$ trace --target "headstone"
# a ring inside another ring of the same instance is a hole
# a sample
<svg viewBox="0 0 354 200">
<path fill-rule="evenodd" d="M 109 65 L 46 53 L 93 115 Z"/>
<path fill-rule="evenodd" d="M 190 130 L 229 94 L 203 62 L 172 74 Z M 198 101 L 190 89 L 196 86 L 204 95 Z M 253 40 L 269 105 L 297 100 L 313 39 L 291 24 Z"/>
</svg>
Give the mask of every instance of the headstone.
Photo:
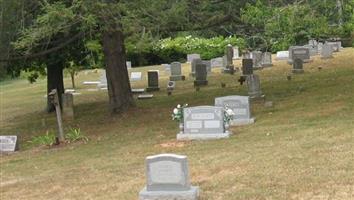
<svg viewBox="0 0 354 200">
<path fill-rule="evenodd" d="M 321 42 L 319 42 L 317 46 L 319 54 L 320 53 L 322 52 L 322 48 L 324 44 Z"/>
<path fill-rule="evenodd" d="M 202 60 L 202 63 L 206 65 L 208 75 L 209 74 L 211 73 L 211 61 L 209 60 Z"/>
<path fill-rule="evenodd" d="M 223 70 L 226 69 L 227 65 L 227 57 L 224 55 L 222 58 L 222 68 Z"/>
<path fill-rule="evenodd" d="M 218 58 L 211 59 L 210 63 L 211 61 L 211 68 L 213 68 L 222 67 L 223 65 L 223 58 L 222 57 L 218 57 Z"/>
<path fill-rule="evenodd" d="M 131 61 L 126 61 L 126 63 L 127 69 L 131 69 L 132 67 Z"/>
<path fill-rule="evenodd" d="M 130 81 L 134 82 L 132 81 L 138 81 L 142 80 L 142 72 L 131 72 Z"/>
<path fill-rule="evenodd" d="M 253 60 L 251 59 L 242 59 L 242 74 L 245 75 L 249 75 L 253 74 Z"/>
<path fill-rule="evenodd" d="M 181 63 L 179 62 L 173 62 L 170 64 L 171 68 L 171 72 L 170 81 L 176 81 L 183 80 L 184 75 L 183 77 L 182 72 Z"/>
<path fill-rule="evenodd" d="M 194 86 L 199 86 L 206 85 L 208 84 L 207 77 L 207 69 L 206 65 L 201 62 L 199 63 L 197 63 L 196 68 L 195 77 Z"/>
<path fill-rule="evenodd" d="M 247 96 L 238 96 L 234 95 L 236 96 L 228 96 L 215 98 L 215 106 L 221 107 L 225 107 L 226 106 L 231 109 L 232 109 L 235 114 L 231 120 L 230 123 L 232 125 L 242 125 L 254 123 L 255 119 L 251 117 L 250 102 L 249 97 Z"/>
<path fill-rule="evenodd" d="M 139 196 L 139 200 L 197 200 L 199 195 L 199 187 L 191 186 L 189 178 L 189 174 L 187 157 L 183 155 L 169 154 L 158 154 L 160 155 L 148 156 L 146 159 L 146 176 L 147 180 L 146 187 L 140 191 Z"/>
<path fill-rule="evenodd" d="M 170 75 L 171 73 L 171 65 L 169 64 L 162 64 L 162 66 L 164 69 L 166 74 Z"/>
<path fill-rule="evenodd" d="M 132 93 L 144 93 L 145 91 L 145 89 L 143 88 L 139 88 L 133 89 L 134 88 L 131 89 Z"/>
<path fill-rule="evenodd" d="M 264 94 L 263 96 L 260 85 L 260 80 L 258 75 L 253 74 L 248 76 L 247 76 L 246 80 L 248 88 L 248 94 L 251 99 L 253 99 L 264 98 Z"/>
<path fill-rule="evenodd" d="M 331 45 L 333 49 L 334 52 L 339 52 L 340 50 L 340 44 L 337 42 L 328 42 L 327 40 L 326 44 Z"/>
<path fill-rule="evenodd" d="M 194 58 L 191 62 L 191 71 L 190 76 L 194 77 L 195 76 L 196 66 L 198 63 L 202 63 L 202 60 L 199 58 L 195 59 Z"/>
<path fill-rule="evenodd" d="M 187 62 L 191 63 L 194 59 L 201 59 L 200 55 L 198 54 L 188 54 L 187 57 Z"/>
<path fill-rule="evenodd" d="M 318 54 L 318 50 L 317 46 L 305 45 L 303 46 L 307 48 L 308 48 L 310 53 L 310 56 L 314 56 Z"/>
<path fill-rule="evenodd" d="M 106 72 L 104 69 L 101 75 L 99 84 L 97 86 L 98 89 L 106 89 L 107 87 L 107 81 Z"/>
<path fill-rule="evenodd" d="M 236 45 L 234 48 L 233 46 L 233 59 L 241 59 L 239 55 L 239 49 Z"/>
<path fill-rule="evenodd" d="M 289 51 L 278 51 L 276 55 L 276 60 L 288 60 L 289 58 Z"/>
<path fill-rule="evenodd" d="M 228 44 L 226 47 L 225 51 L 226 61 L 226 65 L 223 71 L 224 71 L 224 73 L 234 74 L 235 70 L 235 68 L 233 64 L 233 49 L 232 45 Z"/>
<path fill-rule="evenodd" d="M 308 43 L 308 45 L 315 46 L 319 45 L 318 44 L 318 42 L 316 40 L 312 39 L 310 39 Z"/>
<path fill-rule="evenodd" d="M 195 107 L 188 107 L 183 109 L 183 117 L 184 115 L 183 124 L 183 131 L 176 135 L 178 140 L 209 139 L 228 138 L 230 133 L 225 129 L 224 124 L 224 112 L 223 108 L 219 107 L 209 106 L 199 106 Z"/>
<path fill-rule="evenodd" d="M 273 65 L 272 62 L 272 53 L 270 52 L 265 52 L 262 54 L 262 58 L 261 65 L 264 67 L 271 67 Z"/>
<path fill-rule="evenodd" d="M 159 86 L 159 71 L 157 70 L 150 70 L 146 73 L 148 73 L 148 88 L 147 86 L 146 91 L 150 92 L 151 91 L 158 91 L 160 89 Z"/>
<path fill-rule="evenodd" d="M 251 59 L 252 57 L 251 58 L 251 53 L 250 52 L 246 52 L 243 54 L 243 58 L 246 59 Z"/>
<path fill-rule="evenodd" d="M 254 70 L 261 69 L 262 67 L 262 52 L 260 51 L 253 51 L 252 53 L 251 51 L 251 56 L 253 60 L 253 66 Z"/>
<path fill-rule="evenodd" d="M 332 46 L 328 44 L 324 44 L 322 47 L 321 54 L 321 58 L 325 59 L 329 58 L 333 58 L 333 50 Z"/>
<path fill-rule="evenodd" d="M 74 105 L 73 94 L 71 93 L 64 93 L 62 96 L 62 102 L 63 118 L 66 119 L 73 119 L 74 117 Z"/>
<path fill-rule="evenodd" d="M 8 135 L 6 136 L 0 136 L 0 152 L 13 152 L 17 150 L 18 150 L 18 145 L 17 136 L 13 135 Z"/>
<path fill-rule="evenodd" d="M 293 67 L 292 72 L 295 73 L 302 73 L 304 72 L 303 67 L 303 63 L 302 59 L 298 58 L 294 58 L 296 59 L 293 61 Z"/>
<path fill-rule="evenodd" d="M 84 81 L 83 84 L 86 85 L 96 85 L 100 84 L 100 81 Z"/>
<path fill-rule="evenodd" d="M 301 59 L 304 63 L 312 61 L 310 59 L 310 52 L 309 48 L 298 46 L 293 46 L 289 48 L 289 56 L 288 63 L 291 64 L 292 64 L 293 60 L 297 58 Z"/>
</svg>

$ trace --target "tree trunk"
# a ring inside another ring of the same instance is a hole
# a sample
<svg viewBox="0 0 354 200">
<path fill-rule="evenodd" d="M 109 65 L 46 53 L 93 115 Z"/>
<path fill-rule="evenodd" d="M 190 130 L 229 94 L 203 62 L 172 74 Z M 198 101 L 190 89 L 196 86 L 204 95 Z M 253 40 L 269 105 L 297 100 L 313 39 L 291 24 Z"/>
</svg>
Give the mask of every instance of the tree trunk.
<svg viewBox="0 0 354 200">
<path fill-rule="evenodd" d="M 62 105 L 62 95 L 64 92 L 63 73 L 63 64 L 60 62 L 48 62 L 47 65 L 47 94 L 49 94 L 53 89 L 57 89 L 60 104 L 60 108 Z M 49 102 L 51 101 L 49 99 L 47 96 L 47 112 L 51 112 L 55 111 L 55 108 L 53 104 Z"/>
<path fill-rule="evenodd" d="M 131 88 L 126 65 L 126 57 L 123 32 L 121 27 L 107 30 L 103 33 L 103 49 L 105 57 L 106 71 L 107 82 L 108 88 L 109 101 L 109 105 L 111 113 L 118 113 L 122 112 L 130 107 L 135 105 L 133 97 L 131 92 Z"/>
</svg>

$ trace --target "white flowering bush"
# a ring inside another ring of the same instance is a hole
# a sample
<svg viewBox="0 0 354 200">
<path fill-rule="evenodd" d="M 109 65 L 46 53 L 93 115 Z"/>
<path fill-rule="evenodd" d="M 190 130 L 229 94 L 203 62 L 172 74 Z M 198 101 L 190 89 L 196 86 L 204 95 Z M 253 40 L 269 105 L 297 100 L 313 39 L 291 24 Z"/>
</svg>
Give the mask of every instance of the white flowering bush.
<svg viewBox="0 0 354 200">
<path fill-rule="evenodd" d="M 172 118 L 172 120 L 177 120 L 175 121 L 182 122 L 183 120 L 183 109 L 188 106 L 188 104 L 184 104 L 182 107 L 179 103 L 176 108 L 173 109 Z"/>
<path fill-rule="evenodd" d="M 227 123 L 231 120 L 233 119 L 233 117 L 235 114 L 232 109 L 231 109 L 226 106 L 224 108 L 224 122 Z"/>
</svg>

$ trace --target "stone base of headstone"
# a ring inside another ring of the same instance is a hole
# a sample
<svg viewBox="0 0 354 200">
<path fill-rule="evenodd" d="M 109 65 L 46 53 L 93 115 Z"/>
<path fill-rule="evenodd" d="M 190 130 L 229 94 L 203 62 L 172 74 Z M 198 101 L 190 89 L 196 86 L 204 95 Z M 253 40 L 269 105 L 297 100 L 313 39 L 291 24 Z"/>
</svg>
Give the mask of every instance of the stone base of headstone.
<svg viewBox="0 0 354 200">
<path fill-rule="evenodd" d="M 139 96 L 138 94 L 138 99 L 149 99 L 153 98 L 153 94 L 140 94 Z"/>
<path fill-rule="evenodd" d="M 176 81 L 185 80 L 185 76 L 183 75 L 172 75 L 174 76 L 170 76 L 170 81 Z"/>
<path fill-rule="evenodd" d="M 239 68 L 237 67 L 231 67 L 227 68 L 223 68 L 222 70 L 222 73 L 225 73 L 233 75 L 235 73 L 239 71 Z"/>
<path fill-rule="evenodd" d="M 161 89 L 158 87 L 150 87 L 146 88 L 146 91 L 149 92 L 155 91 L 159 91 Z"/>
<path fill-rule="evenodd" d="M 303 61 L 302 59 L 303 63 L 309 63 L 313 61 L 312 59 L 304 59 Z M 289 63 L 287 64 L 293 64 L 293 60 L 288 59 L 290 60 L 286 61 Z"/>
<path fill-rule="evenodd" d="M 229 138 L 231 131 L 227 132 L 229 133 L 203 133 L 205 134 L 197 133 L 178 133 L 177 136 L 177 140 L 209 140 L 216 139 Z"/>
<path fill-rule="evenodd" d="M 252 118 L 248 119 L 234 119 L 230 121 L 230 125 L 233 126 L 237 126 L 244 125 L 253 124 L 255 122 L 255 118 Z"/>
<path fill-rule="evenodd" d="M 198 200 L 199 192 L 199 187 L 193 186 L 191 186 L 190 190 L 184 191 L 148 191 L 147 192 L 146 187 L 139 193 L 139 200 Z"/>
<path fill-rule="evenodd" d="M 304 72 L 304 70 L 302 69 L 292 69 L 292 73 L 299 74 L 305 73 Z"/>
<path fill-rule="evenodd" d="M 206 80 L 195 80 L 194 83 L 194 87 L 200 86 L 204 86 L 208 85 L 208 81 Z"/>
</svg>

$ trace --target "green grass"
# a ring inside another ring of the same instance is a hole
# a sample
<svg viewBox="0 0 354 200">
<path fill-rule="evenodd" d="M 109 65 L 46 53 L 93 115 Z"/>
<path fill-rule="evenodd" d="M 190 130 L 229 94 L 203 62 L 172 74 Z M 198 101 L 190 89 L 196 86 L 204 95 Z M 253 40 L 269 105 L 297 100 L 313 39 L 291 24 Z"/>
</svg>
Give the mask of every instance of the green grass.
<svg viewBox="0 0 354 200">
<path fill-rule="evenodd" d="M 230 139 L 207 141 L 179 142 L 175 140 L 179 125 L 169 118 L 173 108 L 178 104 L 187 103 L 191 106 L 202 105 L 213 105 L 215 97 L 226 95 L 247 95 L 247 88 L 238 84 L 238 75 L 233 76 L 221 74 L 215 71 L 209 79 L 209 86 L 201 88 L 200 92 L 195 92 L 191 78 L 184 82 L 177 82 L 177 86 L 172 96 L 167 96 L 166 91 L 167 76 L 162 72 L 161 91 L 156 93 L 154 98 L 150 100 L 137 101 L 137 107 L 119 116 L 110 116 L 108 111 L 107 96 L 105 91 L 92 92 L 86 91 L 86 86 L 78 84 L 80 95 L 75 97 L 75 121 L 64 121 L 66 133 L 71 127 L 80 128 L 81 132 L 90 138 L 88 143 L 75 143 L 59 147 L 35 147 L 28 143 L 32 136 L 38 136 L 49 130 L 56 131 L 55 115 L 44 113 L 46 81 L 42 80 L 32 85 L 23 80 L 0 83 L 1 107 L 0 134 L 19 134 L 22 148 L 20 152 L 9 155 L 1 155 L 1 170 L 0 195 L 1 199 L 112 199 L 129 200 L 138 198 L 138 193 L 145 185 L 144 158 L 149 155 L 161 153 L 171 153 L 184 154 L 188 156 L 192 184 L 200 186 L 202 200 L 287 199 L 354 199 L 354 52 L 353 48 L 348 48 L 336 54 L 334 59 L 322 60 L 317 56 L 312 63 L 305 64 L 305 75 L 293 75 L 291 81 L 286 81 L 286 76 L 290 71 L 290 66 L 284 61 L 275 61 L 272 68 L 254 72 L 260 75 L 263 91 L 274 106 L 269 109 L 260 103 L 253 103 L 252 112 L 256 119 L 256 124 L 232 128 L 233 134 Z M 99 80 L 99 73 L 89 73 L 81 72 L 77 78 L 79 83 L 85 80 Z M 133 84 L 133 87 L 144 87 L 146 82 L 145 76 L 143 81 Z M 160 66 L 142 68 L 133 70 L 161 69 Z M 189 68 L 186 64 L 182 71 L 187 75 Z M 220 81 L 227 83 L 226 88 L 221 88 Z M 65 84 L 70 88 L 70 81 L 67 77 Z M 240 61 L 236 61 L 236 65 L 240 67 Z M 320 72 L 318 66 L 323 67 Z"/>
</svg>

